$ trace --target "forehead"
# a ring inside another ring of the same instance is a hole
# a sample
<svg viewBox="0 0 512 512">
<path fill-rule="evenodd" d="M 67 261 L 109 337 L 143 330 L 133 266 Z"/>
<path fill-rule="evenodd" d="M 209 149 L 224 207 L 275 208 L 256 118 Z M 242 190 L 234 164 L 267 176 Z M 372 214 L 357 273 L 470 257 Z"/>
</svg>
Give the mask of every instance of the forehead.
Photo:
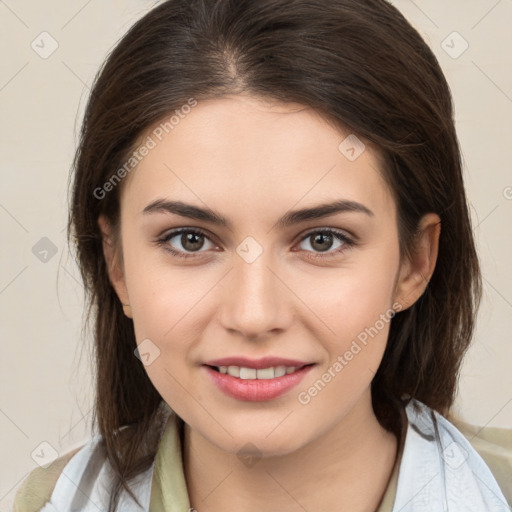
<svg viewBox="0 0 512 512">
<path fill-rule="evenodd" d="M 389 190 L 381 174 L 379 156 L 374 146 L 365 141 L 365 147 L 348 131 L 342 131 L 310 107 L 295 103 L 280 103 L 247 96 L 229 96 L 202 101 L 171 119 L 172 114 L 152 126 L 141 135 L 139 142 L 150 148 L 123 184 L 122 201 L 140 211 L 152 200 L 166 197 L 217 205 L 219 210 L 229 208 L 229 204 L 245 204 L 245 210 L 259 215 L 273 205 L 280 205 L 280 210 L 291 207 L 299 202 L 301 207 L 341 198 L 371 204 L 372 210 L 385 212 L 395 208 Z"/>
</svg>

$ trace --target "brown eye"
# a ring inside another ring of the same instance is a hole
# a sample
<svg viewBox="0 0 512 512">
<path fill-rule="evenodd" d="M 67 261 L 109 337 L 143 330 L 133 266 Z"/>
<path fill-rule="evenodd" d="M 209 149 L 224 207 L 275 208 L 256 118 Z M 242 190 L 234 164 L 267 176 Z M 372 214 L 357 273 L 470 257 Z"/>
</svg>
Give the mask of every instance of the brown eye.
<svg viewBox="0 0 512 512">
<path fill-rule="evenodd" d="M 188 232 L 189 233 L 182 233 L 181 235 L 180 242 L 186 251 L 196 251 L 202 248 L 204 244 L 204 236 L 196 233 L 192 233 Z"/>
<path fill-rule="evenodd" d="M 191 257 L 195 256 L 194 253 L 202 253 L 207 251 L 200 251 L 205 245 L 205 240 L 210 243 L 210 248 L 214 248 L 215 246 L 206 234 L 199 230 L 189 228 L 191 229 L 183 229 L 175 230 L 170 232 L 160 239 L 158 240 L 158 244 L 163 246 L 163 247 L 174 255 L 184 257 Z"/>
<path fill-rule="evenodd" d="M 327 256 L 338 254 L 356 244 L 346 235 L 339 231 L 331 229 L 322 229 L 320 230 L 312 231 L 302 238 L 301 243 L 307 242 L 312 251 L 306 246 L 301 248 L 307 252 L 314 252 L 313 257 L 322 257 L 321 253 L 326 253 Z"/>
<path fill-rule="evenodd" d="M 328 234 L 319 233 L 310 236 L 311 241 L 311 245 L 315 250 L 322 251 L 326 251 L 331 248 L 333 241 L 333 234 Z"/>
</svg>

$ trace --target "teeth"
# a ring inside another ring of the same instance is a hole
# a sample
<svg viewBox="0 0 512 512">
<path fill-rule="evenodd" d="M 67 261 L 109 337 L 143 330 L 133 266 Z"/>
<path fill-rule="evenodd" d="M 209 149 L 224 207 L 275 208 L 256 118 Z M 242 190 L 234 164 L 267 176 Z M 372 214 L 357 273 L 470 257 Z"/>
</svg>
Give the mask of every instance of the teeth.
<svg viewBox="0 0 512 512">
<path fill-rule="evenodd" d="M 240 367 L 239 373 L 240 379 L 256 379 L 257 377 L 257 370 L 253 368 Z"/>
<path fill-rule="evenodd" d="M 278 366 L 274 368 L 275 377 L 277 377 L 284 376 L 287 372 L 287 368 L 284 366 Z M 295 372 L 295 367 L 290 367 L 290 370 L 292 370 L 288 373 L 292 373 L 294 370 Z"/>
<path fill-rule="evenodd" d="M 274 368 L 270 367 L 270 368 L 261 369 L 257 369 L 256 371 L 256 375 L 257 379 L 271 379 L 275 377 L 275 373 Z"/>
<path fill-rule="evenodd" d="M 257 369 L 245 367 L 231 366 L 220 366 L 218 368 L 220 373 L 225 374 L 245 380 L 250 379 L 254 379 L 267 380 L 293 373 L 297 370 L 297 367 L 292 367 L 278 366 L 261 369 Z"/>
<path fill-rule="evenodd" d="M 240 377 L 240 367 L 234 366 L 228 366 L 227 371 L 228 374 L 234 377 Z"/>
</svg>

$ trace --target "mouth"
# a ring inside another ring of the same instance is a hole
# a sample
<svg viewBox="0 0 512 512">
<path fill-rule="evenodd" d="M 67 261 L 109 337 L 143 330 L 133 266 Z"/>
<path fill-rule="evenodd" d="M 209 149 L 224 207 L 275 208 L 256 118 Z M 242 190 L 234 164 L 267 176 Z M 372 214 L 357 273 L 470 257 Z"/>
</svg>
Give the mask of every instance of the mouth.
<svg viewBox="0 0 512 512">
<path fill-rule="evenodd" d="M 259 402 L 268 401 L 284 395 L 296 387 L 317 363 L 306 363 L 298 361 L 273 358 L 262 359 L 257 361 L 238 358 L 226 358 L 222 360 L 212 361 L 202 365 L 211 383 L 224 394 L 231 398 L 238 400 L 253 402 Z"/>
<path fill-rule="evenodd" d="M 272 366 L 265 368 L 257 368 L 241 366 L 231 365 L 228 366 L 224 365 L 217 366 L 213 365 L 204 365 L 221 374 L 225 374 L 238 379 L 245 380 L 268 380 L 277 378 L 296 373 L 299 370 L 306 367 L 313 366 L 314 363 L 297 366 L 286 366 L 284 365 Z"/>
</svg>

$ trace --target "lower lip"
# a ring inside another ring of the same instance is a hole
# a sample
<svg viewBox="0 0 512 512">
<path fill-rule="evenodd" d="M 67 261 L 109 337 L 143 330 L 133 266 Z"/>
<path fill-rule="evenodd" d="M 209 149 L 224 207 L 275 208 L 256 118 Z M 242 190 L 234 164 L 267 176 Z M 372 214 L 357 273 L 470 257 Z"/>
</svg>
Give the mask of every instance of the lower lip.
<svg viewBox="0 0 512 512">
<path fill-rule="evenodd" d="M 297 385 L 311 369 L 314 365 L 306 366 L 290 374 L 271 379 L 240 379 L 227 374 L 223 374 L 215 370 L 208 366 L 203 366 L 216 386 L 227 395 L 236 399 L 248 401 L 265 401 L 273 399 L 283 395 Z"/>
</svg>

